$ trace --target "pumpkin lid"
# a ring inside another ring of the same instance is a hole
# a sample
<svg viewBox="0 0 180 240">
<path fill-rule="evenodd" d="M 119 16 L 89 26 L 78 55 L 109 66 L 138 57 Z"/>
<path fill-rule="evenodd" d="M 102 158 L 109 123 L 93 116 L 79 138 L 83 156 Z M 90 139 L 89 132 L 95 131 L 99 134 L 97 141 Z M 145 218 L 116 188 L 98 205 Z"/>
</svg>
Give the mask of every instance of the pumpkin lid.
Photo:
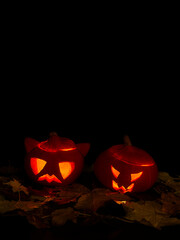
<svg viewBox="0 0 180 240">
<path fill-rule="evenodd" d="M 140 166 L 152 166 L 156 163 L 155 162 L 151 156 L 145 151 L 136 147 L 132 146 L 128 146 L 124 144 L 119 144 L 121 145 L 116 145 L 111 147 L 109 150 L 115 158 L 129 164 Z"/>
<path fill-rule="evenodd" d="M 71 140 L 67 138 L 63 137 L 59 137 L 56 133 L 51 133 L 49 139 L 38 144 L 38 147 L 48 152 L 66 151 L 70 151 L 76 149 L 76 147 L 75 143 Z"/>
</svg>

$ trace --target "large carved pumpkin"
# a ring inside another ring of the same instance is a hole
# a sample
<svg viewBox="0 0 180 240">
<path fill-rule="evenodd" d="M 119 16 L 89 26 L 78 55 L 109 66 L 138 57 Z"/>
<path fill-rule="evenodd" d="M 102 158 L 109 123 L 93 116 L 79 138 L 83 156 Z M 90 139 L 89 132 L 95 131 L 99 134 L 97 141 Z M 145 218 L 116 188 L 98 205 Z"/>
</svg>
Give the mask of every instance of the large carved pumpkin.
<svg viewBox="0 0 180 240">
<path fill-rule="evenodd" d="M 95 174 L 101 183 L 107 187 L 122 193 L 131 192 L 142 192 L 152 187 L 156 180 L 158 172 L 156 163 L 150 155 L 145 151 L 136 147 L 132 146 L 128 146 L 124 144 L 119 144 L 121 145 L 116 145 L 111 147 L 99 155 L 99 156 L 96 160 L 94 167 Z"/>
<path fill-rule="evenodd" d="M 36 182 L 44 185 L 55 186 L 55 185 L 59 186 L 63 186 L 71 183 L 76 180 L 76 179 L 80 174 L 82 170 L 83 166 L 83 161 L 84 157 L 88 152 L 90 147 L 90 143 L 84 143 L 76 144 L 71 140 L 67 138 L 63 138 L 56 135 L 57 134 L 52 134 L 48 140 L 41 142 L 39 142 L 31 138 L 25 138 L 25 146 L 27 153 L 25 160 L 25 167 L 26 171 L 30 178 Z"/>
</svg>

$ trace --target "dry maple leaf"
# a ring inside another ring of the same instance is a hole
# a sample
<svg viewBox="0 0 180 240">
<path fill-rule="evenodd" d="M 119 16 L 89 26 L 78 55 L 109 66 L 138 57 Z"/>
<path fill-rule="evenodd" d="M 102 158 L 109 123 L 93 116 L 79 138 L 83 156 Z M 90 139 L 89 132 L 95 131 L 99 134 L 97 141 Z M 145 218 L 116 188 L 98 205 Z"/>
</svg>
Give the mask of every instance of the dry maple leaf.
<svg viewBox="0 0 180 240">
<path fill-rule="evenodd" d="M 43 205 L 52 200 L 51 198 L 47 198 L 43 201 L 17 201 L 16 204 L 16 208 L 19 209 L 20 209 L 26 212 L 27 211 L 31 211 L 42 206 Z"/>
<path fill-rule="evenodd" d="M 3 214 L 7 212 L 8 212 L 12 211 L 16 209 L 16 203 L 18 202 L 11 200 L 13 201 L 5 200 L 1 200 L 0 203 L 0 213 Z"/>
<path fill-rule="evenodd" d="M 97 211 L 98 208 L 104 205 L 104 203 L 110 200 L 119 201 L 124 201 L 128 199 L 129 201 L 129 197 L 121 194 L 112 192 L 108 189 L 102 188 L 95 188 L 90 192 L 86 194 L 84 194 L 79 198 L 77 203 L 75 206 L 76 209 L 78 209 L 92 211 Z"/>
<path fill-rule="evenodd" d="M 161 195 L 162 211 L 165 213 L 169 214 L 171 216 L 178 216 L 180 213 L 180 197 L 175 195 L 175 194 L 170 192 L 168 193 L 162 193 Z"/>
<path fill-rule="evenodd" d="M 100 188 L 96 189 L 93 189 L 90 193 L 84 194 L 79 198 L 77 204 L 75 206 L 76 209 L 79 209 L 87 211 L 95 211 L 107 201 L 110 199 L 105 193 L 106 189 Z"/>
<path fill-rule="evenodd" d="M 176 177 L 176 178 L 170 176 L 169 173 L 165 172 L 159 172 L 158 180 L 162 182 L 167 186 L 171 188 L 175 191 L 176 195 L 180 196 L 180 177 Z"/>
<path fill-rule="evenodd" d="M 14 210 L 19 209 L 25 211 L 25 212 L 34 210 L 34 209 L 38 208 L 43 205 L 52 200 L 50 199 L 52 198 L 48 198 L 43 201 L 18 201 L 10 200 L 12 201 L 6 200 L 4 200 L 0 201 L 0 213 L 4 214 L 4 213 L 13 211 Z"/>
<path fill-rule="evenodd" d="M 176 218 L 172 218 L 165 214 L 161 211 L 161 204 L 158 203 L 154 201 L 146 201 L 144 202 L 141 201 L 137 202 L 132 202 L 127 205 L 124 205 L 126 212 L 127 213 L 125 217 L 128 220 L 135 221 L 148 226 L 152 226 L 160 230 L 162 227 L 174 225 L 179 225 L 180 223 L 180 219 Z"/>
<path fill-rule="evenodd" d="M 77 217 L 75 212 L 74 212 L 73 208 L 69 207 L 68 208 L 58 209 L 53 212 L 52 211 L 51 217 L 52 215 L 52 224 L 55 226 L 60 226 L 64 225 L 68 220 L 74 221 L 72 222 L 76 223 L 76 217 Z"/>
<path fill-rule="evenodd" d="M 27 196 L 29 194 L 28 189 L 24 186 L 18 181 L 15 179 L 13 179 L 13 180 L 6 183 L 3 183 L 12 187 L 13 192 L 21 192 L 21 191 L 25 193 Z"/>
</svg>

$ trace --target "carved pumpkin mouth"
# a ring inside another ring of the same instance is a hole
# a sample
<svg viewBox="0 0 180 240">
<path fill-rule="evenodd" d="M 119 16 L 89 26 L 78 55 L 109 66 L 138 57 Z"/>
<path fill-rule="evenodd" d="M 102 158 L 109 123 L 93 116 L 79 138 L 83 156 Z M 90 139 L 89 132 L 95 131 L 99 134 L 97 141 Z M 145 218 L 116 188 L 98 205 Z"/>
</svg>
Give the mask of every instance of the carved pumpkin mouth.
<svg viewBox="0 0 180 240">
<path fill-rule="evenodd" d="M 40 176 L 38 179 L 38 181 L 44 181 L 45 180 L 49 183 L 51 183 L 53 181 L 60 183 L 62 183 L 54 174 L 50 176 L 49 174 L 47 174 Z"/>
<path fill-rule="evenodd" d="M 128 192 L 132 192 L 132 191 L 134 187 L 134 183 L 130 184 L 127 188 L 123 186 L 119 187 L 118 183 L 113 180 L 112 181 L 112 186 L 115 190 L 121 192 L 119 193 L 123 193 L 123 194 Z"/>
<path fill-rule="evenodd" d="M 112 180 L 112 185 L 113 189 L 115 189 L 117 191 L 122 192 L 120 193 L 132 192 L 132 191 L 134 187 L 134 183 L 132 183 L 128 186 L 127 187 L 123 186 L 123 185 L 119 187 L 119 185 L 116 181 Z M 142 170 L 141 172 L 133 173 L 130 174 L 130 181 L 133 182 L 140 178 L 143 173 Z M 121 171 L 119 171 L 111 165 L 111 171 L 114 177 L 114 178 L 118 180 L 119 177 L 121 173 L 119 172 Z"/>
</svg>

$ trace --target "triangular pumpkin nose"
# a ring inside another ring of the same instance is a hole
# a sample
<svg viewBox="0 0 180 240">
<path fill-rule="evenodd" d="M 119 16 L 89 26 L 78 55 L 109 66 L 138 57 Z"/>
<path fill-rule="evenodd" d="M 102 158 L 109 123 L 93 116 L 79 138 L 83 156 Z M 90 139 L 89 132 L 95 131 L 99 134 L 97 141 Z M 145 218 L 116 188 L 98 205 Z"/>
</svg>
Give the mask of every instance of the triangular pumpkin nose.
<svg viewBox="0 0 180 240">
<path fill-rule="evenodd" d="M 118 181 L 117 182 L 119 183 L 119 187 L 122 186 L 124 186 L 126 189 L 131 183 L 131 178 L 130 174 L 128 175 L 122 172 L 122 174 L 121 172 L 119 176 L 118 177 Z"/>
</svg>

